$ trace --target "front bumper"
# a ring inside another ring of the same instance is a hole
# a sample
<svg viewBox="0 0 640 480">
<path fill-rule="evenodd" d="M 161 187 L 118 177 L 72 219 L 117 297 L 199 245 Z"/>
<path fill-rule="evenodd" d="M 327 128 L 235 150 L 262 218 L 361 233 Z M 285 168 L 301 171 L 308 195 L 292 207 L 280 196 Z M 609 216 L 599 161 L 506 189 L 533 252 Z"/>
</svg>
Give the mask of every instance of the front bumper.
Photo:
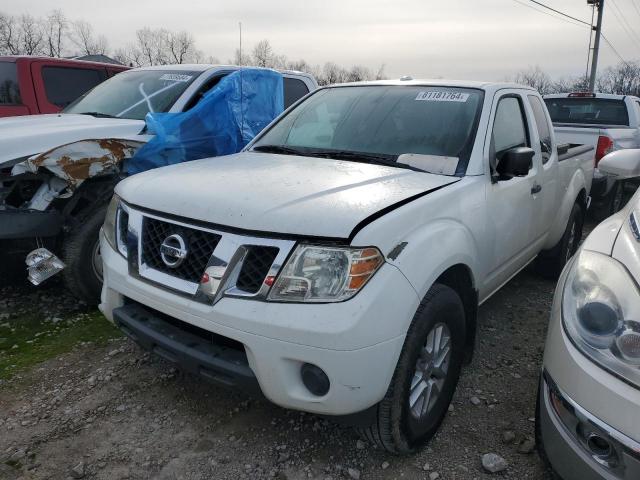
<svg viewBox="0 0 640 480">
<path fill-rule="evenodd" d="M 367 409 L 382 399 L 387 390 L 403 345 L 406 331 L 419 303 L 418 296 L 405 277 L 394 266 L 385 264 L 361 292 L 349 301 L 332 304 L 296 304 L 274 303 L 236 298 L 223 298 L 213 306 L 196 302 L 186 296 L 168 291 L 152 283 L 129 275 L 127 261 L 101 238 L 101 250 L 104 262 L 104 283 L 100 308 L 108 319 L 120 325 L 124 324 L 121 307 L 136 304 L 189 325 L 241 344 L 247 363 L 261 391 L 269 400 L 283 407 L 329 415 L 350 415 Z M 330 390 L 323 396 L 313 395 L 305 386 L 301 377 L 301 368 L 306 363 L 320 367 L 329 376 Z M 175 362 L 193 372 L 193 355 L 185 353 L 180 346 L 182 362 Z M 219 364 L 209 369 L 229 378 L 228 364 Z M 159 341 L 166 346 L 166 333 Z M 150 343 L 144 339 L 141 343 L 150 348 Z"/>
<path fill-rule="evenodd" d="M 640 478 L 640 444 L 606 424 L 584 409 L 576 402 L 559 389 L 548 375 L 543 375 L 541 381 L 538 402 L 539 409 L 537 422 L 544 453 L 555 472 L 564 480 L 635 480 Z"/>
<path fill-rule="evenodd" d="M 640 479 L 640 390 L 618 379 L 593 362 L 576 349 L 564 331 L 561 318 L 561 304 L 562 292 L 568 270 L 566 268 L 558 282 L 554 300 L 544 356 L 544 372 L 539 395 L 539 421 L 538 426 L 544 450 L 552 466 L 564 480 L 619 479 Z M 599 440 L 603 439 L 601 446 L 608 445 L 612 449 L 605 451 L 598 448 Z"/>
</svg>

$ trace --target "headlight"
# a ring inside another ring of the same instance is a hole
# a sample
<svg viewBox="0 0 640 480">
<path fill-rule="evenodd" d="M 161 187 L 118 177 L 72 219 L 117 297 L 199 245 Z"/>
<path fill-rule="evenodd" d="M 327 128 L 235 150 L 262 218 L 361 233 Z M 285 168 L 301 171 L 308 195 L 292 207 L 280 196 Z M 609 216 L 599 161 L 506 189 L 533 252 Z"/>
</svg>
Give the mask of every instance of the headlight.
<svg viewBox="0 0 640 480">
<path fill-rule="evenodd" d="M 118 195 L 114 194 L 108 206 L 103 227 L 102 227 L 105 238 L 114 250 L 117 250 L 116 235 L 117 229 L 116 225 L 117 219 L 117 214 L 120 203 L 120 199 Z"/>
<path fill-rule="evenodd" d="M 114 194 L 106 212 L 105 221 L 103 225 L 103 231 L 106 239 L 113 249 L 117 251 L 124 256 L 127 257 L 126 234 L 128 227 L 128 213 L 118 196 Z"/>
<path fill-rule="evenodd" d="M 372 247 L 366 248 L 330 247 L 299 245 L 283 268 L 276 280 L 267 299 L 277 301 L 306 302 L 336 302 L 346 300 L 355 295 L 368 281 L 385 261 L 378 249 Z"/>
<path fill-rule="evenodd" d="M 589 251 L 581 251 L 571 267 L 564 287 L 562 302 L 563 322 L 567 333 L 577 348 L 593 360 L 614 373 L 635 384 L 640 386 L 640 293 L 636 284 L 622 264 L 607 255 Z"/>
</svg>

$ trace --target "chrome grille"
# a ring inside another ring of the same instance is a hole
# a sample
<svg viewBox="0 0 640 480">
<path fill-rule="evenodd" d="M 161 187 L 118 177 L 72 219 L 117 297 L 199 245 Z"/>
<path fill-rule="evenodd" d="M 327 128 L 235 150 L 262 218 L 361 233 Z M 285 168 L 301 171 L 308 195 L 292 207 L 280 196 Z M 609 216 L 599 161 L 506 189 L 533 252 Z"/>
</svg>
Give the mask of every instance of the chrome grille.
<svg viewBox="0 0 640 480">
<path fill-rule="evenodd" d="M 247 254 L 245 258 L 236 283 L 237 288 L 249 293 L 254 293 L 258 292 L 264 281 L 279 251 L 278 247 L 260 246 L 249 246 Z"/>
<path fill-rule="evenodd" d="M 175 277 L 194 283 L 199 283 L 208 262 L 221 237 L 220 235 L 205 231 L 162 221 L 154 218 L 144 217 L 142 231 L 142 260 L 149 267 Z M 184 262 L 174 268 L 167 266 L 161 257 L 160 248 L 165 239 L 172 234 L 178 234 L 185 240 L 188 252 Z"/>
</svg>

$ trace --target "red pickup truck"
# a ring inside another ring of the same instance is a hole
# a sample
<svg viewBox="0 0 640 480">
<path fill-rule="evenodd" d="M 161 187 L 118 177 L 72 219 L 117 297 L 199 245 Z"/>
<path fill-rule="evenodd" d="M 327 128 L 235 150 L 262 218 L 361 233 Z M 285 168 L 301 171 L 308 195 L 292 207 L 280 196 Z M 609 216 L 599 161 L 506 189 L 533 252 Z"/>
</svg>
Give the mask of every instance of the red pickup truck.
<svg viewBox="0 0 640 480">
<path fill-rule="evenodd" d="M 0 117 L 48 113 L 57 113 L 73 101 L 100 83 L 116 74 L 129 68 L 121 65 L 44 57 L 22 56 L 0 56 Z"/>
</svg>

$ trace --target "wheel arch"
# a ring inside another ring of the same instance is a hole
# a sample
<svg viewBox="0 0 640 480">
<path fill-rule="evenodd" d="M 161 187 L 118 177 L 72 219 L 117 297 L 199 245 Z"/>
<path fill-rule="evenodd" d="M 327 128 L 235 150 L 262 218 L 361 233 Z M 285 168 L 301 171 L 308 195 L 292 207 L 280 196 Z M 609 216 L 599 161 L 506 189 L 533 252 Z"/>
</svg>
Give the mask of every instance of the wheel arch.
<svg viewBox="0 0 640 480">
<path fill-rule="evenodd" d="M 460 297 L 463 303 L 465 314 L 465 328 L 466 332 L 465 345 L 465 363 L 470 363 L 472 359 L 474 350 L 477 327 L 478 293 L 475 283 L 472 271 L 467 265 L 459 263 L 449 267 L 438 276 L 434 283 L 443 284 L 454 290 Z"/>
</svg>

